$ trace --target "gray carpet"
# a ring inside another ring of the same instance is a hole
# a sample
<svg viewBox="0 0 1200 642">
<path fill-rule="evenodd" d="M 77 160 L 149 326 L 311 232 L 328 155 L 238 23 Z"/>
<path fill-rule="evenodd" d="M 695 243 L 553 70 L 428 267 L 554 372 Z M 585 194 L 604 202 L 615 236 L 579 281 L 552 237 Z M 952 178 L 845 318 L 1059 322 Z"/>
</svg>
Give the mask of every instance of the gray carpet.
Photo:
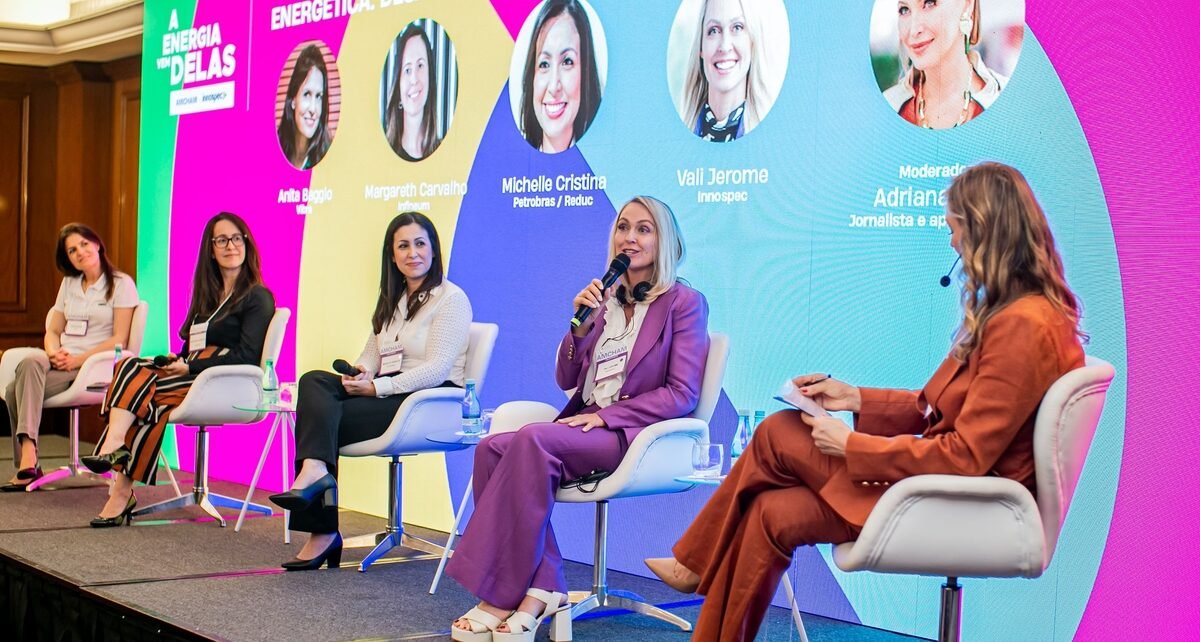
<svg viewBox="0 0 1200 642">
<path fill-rule="evenodd" d="M 135 522 L 134 527 L 97 530 L 86 527 L 105 500 L 106 488 L 73 481 L 48 491 L 0 494 L 0 554 L 13 555 L 115 601 L 189 629 L 231 640 L 448 640 L 450 621 L 474 604 L 474 598 L 447 577 L 435 597 L 427 594 L 437 560 L 381 561 L 364 574 L 355 570 L 368 548 L 346 549 L 341 569 L 284 574 L 277 564 L 294 556 L 300 544 L 282 544 L 282 517 L 248 519 L 240 532 L 233 532 L 234 511 L 223 511 L 230 523 L 224 530 L 193 507 Z M 634 614 L 594 617 L 595 612 L 575 623 L 575 639 L 582 642 L 608 640 L 685 641 L 691 636 L 665 623 Z M 653 580 L 612 572 L 609 579 L 611 588 L 632 590 L 694 623 L 699 604 Z M 810 641 L 891 642 L 916 639 L 806 614 L 806 627 Z M 772 607 L 757 640 L 781 642 L 798 640 L 787 610 Z M 347 537 L 381 531 L 384 519 L 343 510 L 341 531 Z M 64 463 L 67 450 L 66 438 L 47 436 L 41 447 L 45 469 Z M 591 587 L 591 566 L 567 563 L 568 584 L 575 590 Z M 138 499 L 143 505 L 172 496 L 172 487 L 138 487 Z M 214 491 L 237 497 L 245 496 L 245 486 L 214 481 Z M 12 476 L 12 461 L 0 460 L 0 477 Z M 413 528 L 416 533 L 437 541 L 445 535 Z M 176 473 L 182 487 L 190 487 L 190 475 Z M 548 640 L 547 627 L 542 627 L 538 640 Z M 266 504 L 265 493 L 258 492 L 255 500 Z"/>
</svg>

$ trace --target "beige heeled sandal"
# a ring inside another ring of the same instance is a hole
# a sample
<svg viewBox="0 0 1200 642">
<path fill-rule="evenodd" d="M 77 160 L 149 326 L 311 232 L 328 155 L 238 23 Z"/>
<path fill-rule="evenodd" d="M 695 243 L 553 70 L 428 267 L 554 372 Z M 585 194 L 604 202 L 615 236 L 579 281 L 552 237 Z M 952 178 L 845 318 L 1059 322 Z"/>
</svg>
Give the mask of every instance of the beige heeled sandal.
<svg viewBox="0 0 1200 642">
<path fill-rule="evenodd" d="M 559 612 L 570 607 L 566 594 L 531 588 L 525 594 L 544 603 L 545 607 L 540 615 L 536 616 L 517 610 L 504 622 L 508 627 L 508 632 L 494 631 L 492 639 L 496 642 L 533 642 L 538 628 L 543 620 L 552 617 Z"/>
<path fill-rule="evenodd" d="M 451 631 L 451 639 L 457 642 L 491 642 L 495 631 L 505 620 L 485 611 L 477 606 L 471 609 L 457 620 L 466 620 L 469 625 L 469 630 L 458 628 L 452 624 Z"/>
</svg>

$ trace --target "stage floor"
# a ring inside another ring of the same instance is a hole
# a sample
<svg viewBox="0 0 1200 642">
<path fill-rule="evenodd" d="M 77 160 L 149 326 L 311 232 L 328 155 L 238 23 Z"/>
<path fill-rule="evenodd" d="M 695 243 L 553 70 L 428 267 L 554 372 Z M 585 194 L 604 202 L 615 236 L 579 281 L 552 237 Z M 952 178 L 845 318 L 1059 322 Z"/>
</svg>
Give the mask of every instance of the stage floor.
<svg viewBox="0 0 1200 642">
<path fill-rule="evenodd" d="M 248 518 L 240 532 L 232 530 L 237 513 L 223 510 L 230 525 L 223 530 L 194 507 L 162 515 L 162 519 L 137 521 L 133 527 L 98 530 L 87 527 L 107 495 L 105 486 L 70 481 L 31 493 L 0 493 L 0 555 L 112 606 L 210 639 L 321 641 L 352 640 L 448 640 L 450 621 L 473 605 L 475 600 L 452 580 L 444 578 L 436 595 L 427 594 L 437 563 L 436 558 L 386 559 L 360 574 L 356 566 L 369 549 L 346 549 L 341 569 L 286 574 L 277 564 L 294 556 L 300 545 L 282 543 L 282 516 Z M 631 614 L 607 615 L 602 611 L 575 622 L 575 639 L 582 642 L 608 640 L 688 640 L 690 635 L 657 620 Z M 700 604 L 651 579 L 610 571 L 609 586 L 635 591 L 694 623 Z M 914 638 L 810 615 L 804 618 L 810 641 L 892 642 Z M 786 609 L 772 608 L 758 639 L 772 642 L 798 639 Z M 355 512 L 342 511 L 342 532 L 347 537 L 381 531 L 385 520 Z M 44 470 L 64 464 L 67 445 L 63 437 L 47 436 L 42 440 Z M 585 589 L 591 585 L 591 566 L 569 562 L 565 571 L 572 589 Z M 172 496 L 173 488 L 162 485 L 137 489 L 142 505 Z M 7 480 L 14 472 L 8 444 L 0 450 L 0 480 Z M 247 490 L 244 486 L 214 481 L 213 491 L 242 498 Z M 442 542 L 446 535 L 414 528 L 415 532 Z M 175 473 L 181 486 L 190 487 L 190 474 Z M 257 502 L 266 503 L 266 493 L 258 493 Z M 6 596 L 0 596 L 0 608 L 7 609 Z M 544 625 L 538 639 L 549 639 Z"/>
</svg>

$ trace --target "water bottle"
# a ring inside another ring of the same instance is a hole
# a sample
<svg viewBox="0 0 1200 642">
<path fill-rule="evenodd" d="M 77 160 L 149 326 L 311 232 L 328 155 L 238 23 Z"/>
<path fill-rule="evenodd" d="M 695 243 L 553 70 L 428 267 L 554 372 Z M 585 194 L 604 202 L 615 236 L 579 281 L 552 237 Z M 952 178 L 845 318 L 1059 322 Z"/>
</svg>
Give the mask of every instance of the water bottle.
<svg viewBox="0 0 1200 642">
<path fill-rule="evenodd" d="M 114 351 L 113 368 L 115 372 L 117 366 L 122 359 L 122 346 L 120 343 L 116 343 L 114 347 Z"/>
<path fill-rule="evenodd" d="M 472 379 L 468 379 L 465 383 L 465 390 L 462 403 L 462 432 L 466 435 L 476 435 L 482 432 L 481 407 L 476 391 L 476 381 Z"/>
<path fill-rule="evenodd" d="M 765 417 L 765 411 L 761 410 L 754 410 L 753 421 L 750 428 L 751 436 L 752 437 L 754 432 L 760 424 L 761 424 Z"/>
<path fill-rule="evenodd" d="M 279 379 L 275 369 L 273 360 L 267 359 L 266 366 L 263 376 L 262 385 L 263 401 L 266 406 L 273 406 L 279 403 Z"/>
<path fill-rule="evenodd" d="M 750 420 L 750 415 L 748 410 L 738 410 L 738 420 L 737 427 L 733 436 L 730 450 L 731 462 L 731 466 L 744 451 L 749 444 L 751 439 Z"/>
</svg>

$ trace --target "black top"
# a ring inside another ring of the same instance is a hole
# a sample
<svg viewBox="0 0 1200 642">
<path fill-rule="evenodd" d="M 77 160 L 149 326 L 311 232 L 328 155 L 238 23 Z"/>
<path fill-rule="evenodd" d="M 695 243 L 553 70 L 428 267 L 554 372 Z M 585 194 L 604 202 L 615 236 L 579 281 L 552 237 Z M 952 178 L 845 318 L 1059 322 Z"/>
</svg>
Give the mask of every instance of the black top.
<svg viewBox="0 0 1200 642">
<path fill-rule="evenodd" d="M 262 285 L 257 285 L 229 310 L 222 310 L 223 314 L 209 323 L 206 337 L 208 345 L 228 348 L 228 352 L 222 355 L 188 361 L 190 375 L 195 375 L 210 367 L 221 365 L 259 365 L 268 328 L 275 311 L 273 294 Z M 178 334 L 185 341 L 180 354 L 185 355 L 191 351 L 188 341 L 190 328 L 194 319 L 188 318 Z M 201 323 L 207 315 L 199 315 Z"/>
</svg>

